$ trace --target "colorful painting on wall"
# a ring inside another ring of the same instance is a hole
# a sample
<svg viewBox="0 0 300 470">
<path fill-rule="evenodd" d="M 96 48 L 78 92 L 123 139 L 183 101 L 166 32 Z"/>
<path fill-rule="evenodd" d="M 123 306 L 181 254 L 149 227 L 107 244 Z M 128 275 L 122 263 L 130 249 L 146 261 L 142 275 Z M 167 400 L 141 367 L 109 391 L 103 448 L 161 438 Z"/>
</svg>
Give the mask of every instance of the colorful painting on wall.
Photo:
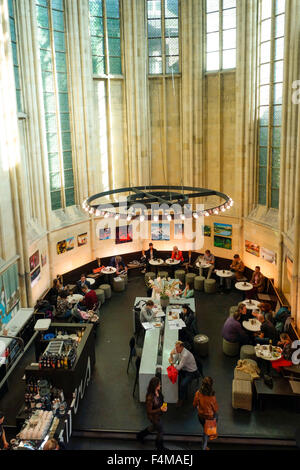
<svg viewBox="0 0 300 470">
<path fill-rule="evenodd" d="M 132 225 L 127 225 L 129 226 L 124 226 L 116 227 L 116 234 L 115 243 L 118 244 L 130 242 L 134 241 L 133 240 L 132 229 Z"/>
<path fill-rule="evenodd" d="M 45 254 L 46 255 L 41 254 L 41 263 L 42 267 L 46 265 L 47 261 L 47 255 Z"/>
<path fill-rule="evenodd" d="M 88 234 L 86 233 L 84 233 L 77 236 L 77 241 L 78 247 L 82 246 L 87 244 L 88 240 Z"/>
<path fill-rule="evenodd" d="M 214 224 L 214 231 L 215 235 L 227 237 L 232 236 L 232 225 L 227 224 L 215 223 Z"/>
<path fill-rule="evenodd" d="M 170 224 L 160 223 L 152 223 L 151 226 L 151 239 L 154 240 L 170 240 Z"/>
<path fill-rule="evenodd" d="M 57 254 L 62 254 L 66 252 L 66 240 L 64 240 L 57 243 Z"/>
<path fill-rule="evenodd" d="M 183 236 L 184 232 L 184 225 L 182 224 L 174 224 L 174 235 L 175 237 L 179 237 Z"/>
<path fill-rule="evenodd" d="M 214 246 L 220 248 L 222 248 L 230 250 L 232 249 L 232 242 L 231 238 L 223 237 L 214 235 Z"/>
<path fill-rule="evenodd" d="M 19 308 L 20 296 L 18 281 L 18 268 L 17 264 L 12 265 L 5 271 L 0 275 L 0 330 L 2 325 L 6 324 L 12 319 Z"/>
<path fill-rule="evenodd" d="M 39 264 L 39 250 L 38 250 L 29 258 L 30 268 L 30 272 L 32 272 Z"/>
<path fill-rule="evenodd" d="M 70 251 L 70 250 L 74 249 L 75 245 L 75 241 L 74 237 L 69 237 L 71 238 L 66 239 L 66 251 Z"/>
<path fill-rule="evenodd" d="M 31 287 L 32 287 L 37 284 L 40 279 L 40 268 L 39 266 L 36 270 L 31 273 Z"/>
<path fill-rule="evenodd" d="M 99 231 L 99 239 L 102 240 L 106 240 L 111 239 L 111 228 L 109 227 L 105 227 L 107 228 L 101 228 Z"/>
<path fill-rule="evenodd" d="M 250 241 L 246 240 L 245 241 L 245 250 L 255 256 L 259 257 L 260 253 L 260 246 Z"/>
<path fill-rule="evenodd" d="M 211 236 L 211 226 L 205 225 L 203 227 L 203 232 L 204 236 L 209 237 Z"/>
<path fill-rule="evenodd" d="M 260 257 L 268 262 L 276 265 L 277 261 L 276 251 L 275 253 L 274 251 L 264 248 L 265 247 L 261 247 L 260 250 Z"/>
</svg>

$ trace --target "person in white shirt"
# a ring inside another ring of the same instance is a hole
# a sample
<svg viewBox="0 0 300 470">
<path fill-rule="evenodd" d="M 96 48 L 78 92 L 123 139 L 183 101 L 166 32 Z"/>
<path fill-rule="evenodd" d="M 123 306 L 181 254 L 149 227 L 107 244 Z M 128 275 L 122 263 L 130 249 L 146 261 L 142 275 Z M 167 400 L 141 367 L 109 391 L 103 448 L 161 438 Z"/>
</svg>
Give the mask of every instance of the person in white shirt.
<svg viewBox="0 0 300 470">
<path fill-rule="evenodd" d="M 200 267 L 200 275 L 203 276 L 203 271 L 204 269 L 208 269 L 207 279 L 209 279 L 215 266 L 215 259 L 214 255 L 209 251 L 211 250 L 206 250 L 204 254 L 203 261 L 204 262 L 209 264 L 211 265 L 207 268 L 204 268 Z"/>
<path fill-rule="evenodd" d="M 176 341 L 175 348 L 171 351 L 169 359 L 169 363 L 173 365 L 178 370 L 179 374 L 179 399 L 175 407 L 181 407 L 184 399 L 186 395 L 188 384 L 194 379 L 199 377 L 199 373 L 196 361 L 192 353 L 185 348 L 183 341 Z"/>
</svg>

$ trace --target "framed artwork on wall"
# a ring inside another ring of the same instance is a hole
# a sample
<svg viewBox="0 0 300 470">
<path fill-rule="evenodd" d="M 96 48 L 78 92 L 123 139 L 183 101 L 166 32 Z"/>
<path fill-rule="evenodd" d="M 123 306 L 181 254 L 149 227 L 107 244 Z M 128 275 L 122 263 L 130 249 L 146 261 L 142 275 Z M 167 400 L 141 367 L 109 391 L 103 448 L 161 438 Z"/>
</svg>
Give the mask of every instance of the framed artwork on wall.
<svg viewBox="0 0 300 470">
<path fill-rule="evenodd" d="M 203 225 L 203 235 L 207 237 L 210 237 L 211 235 L 211 226 L 205 225 Z"/>
<path fill-rule="evenodd" d="M 259 257 L 260 251 L 260 246 L 250 241 L 246 240 L 245 241 L 245 250 L 255 256 Z"/>
<path fill-rule="evenodd" d="M 214 234 L 219 236 L 228 237 L 232 236 L 232 225 L 227 224 L 215 223 L 214 224 Z"/>
<path fill-rule="evenodd" d="M 260 250 L 260 254 L 261 258 L 272 264 L 275 264 L 276 266 L 277 260 L 277 256 L 276 252 L 273 251 L 265 248 L 261 246 Z"/>
<path fill-rule="evenodd" d="M 170 224 L 166 223 L 152 223 L 151 226 L 151 240 L 170 240 Z"/>
<path fill-rule="evenodd" d="M 219 236 L 214 235 L 214 246 L 220 248 L 222 248 L 230 250 L 232 249 L 232 242 L 231 238 Z"/>
<path fill-rule="evenodd" d="M 74 237 L 69 237 L 71 238 L 66 239 L 66 251 L 70 251 L 70 250 L 74 249 L 75 245 Z"/>
<path fill-rule="evenodd" d="M 32 272 L 39 264 L 39 250 L 38 250 L 29 258 L 30 268 L 30 272 Z"/>
<path fill-rule="evenodd" d="M 77 236 L 77 241 L 78 247 L 82 246 L 87 244 L 88 240 L 88 234 L 86 233 L 84 233 Z"/>
<path fill-rule="evenodd" d="M 116 227 L 116 236 L 115 243 L 118 244 L 124 243 L 131 242 L 133 241 L 132 230 L 132 225 L 127 225 L 129 226 L 124 226 Z"/>
<path fill-rule="evenodd" d="M 61 240 L 63 241 L 57 242 L 57 255 L 62 254 L 66 252 L 66 240 Z"/>
<path fill-rule="evenodd" d="M 111 239 L 111 228 L 109 227 L 105 228 L 100 228 L 99 233 L 99 238 L 100 240 L 104 240 Z"/>
</svg>

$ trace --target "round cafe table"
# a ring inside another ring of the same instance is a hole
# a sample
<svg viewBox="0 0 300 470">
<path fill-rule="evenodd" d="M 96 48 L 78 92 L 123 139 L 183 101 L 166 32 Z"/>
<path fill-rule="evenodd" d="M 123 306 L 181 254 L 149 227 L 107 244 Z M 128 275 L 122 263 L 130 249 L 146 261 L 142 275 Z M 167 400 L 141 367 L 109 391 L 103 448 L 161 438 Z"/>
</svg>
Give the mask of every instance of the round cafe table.
<svg viewBox="0 0 300 470">
<path fill-rule="evenodd" d="M 180 264 L 181 261 L 179 260 L 174 259 L 170 258 L 165 261 L 167 263 L 165 264 L 172 265 L 176 265 Z"/>
<path fill-rule="evenodd" d="M 77 303 L 83 300 L 83 295 L 79 294 L 72 294 L 67 297 L 68 302 L 71 303 Z"/>
<path fill-rule="evenodd" d="M 232 271 L 228 270 L 215 270 L 216 275 L 222 279 L 223 278 L 231 278 L 233 275 Z M 223 290 L 221 290 L 221 294 L 225 293 L 224 292 L 225 286 L 225 281 L 224 283 L 220 282 L 220 283 L 223 288 Z M 230 289 L 230 285 L 229 283 L 228 289 Z"/>
<path fill-rule="evenodd" d="M 247 310 L 254 310 L 258 309 L 258 304 L 259 306 L 260 302 L 256 300 L 249 299 L 242 302 L 245 306 L 246 306 Z"/>
<path fill-rule="evenodd" d="M 251 283 L 247 282 L 237 282 L 235 285 L 235 287 L 239 290 L 244 291 L 248 291 L 252 289 L 253 289 L 253 285 Z"/>
<path fill-rule="evenodd" d="M 150 261 L 149 259 L 149 264 L 155 267 L 155 270 L 156 276 L 157 278 L 158 267 L 164 264 L 164 260 L 160 259 L 151 259 Z"/>
<path fill-rule="evenodd" d="M 116 272 L 116 268 L 111 266 L 106 266 L 108 267 L 103 268 L 101 272 L 106 275 L 106 283 L 111 285 L 112 287 L 113 283 L 113 274 L 117 273 Z"/>
<path fill-rule="evenodd" d="M 273 357 L 269 350 L 269 345 L 259 345 L 257 344 L 254 349 L 255 349 L 256 356 L 267 361 L 275 361 L 280 359 L 282 355 L 282 350 L 280 347 L 276 347 L 272 346 L 272 350 L 278 352 L 276 353 L 280 353 L 279 356 L 280 357 Z"/>
<path fill-rule="evenodd" d="M 88 278 L 85 279 L 90 283 L 91 287 L 95 282 L 95 279 L 91 278 L 88 277 Z"/>
<path fill-rule="evenodd" d="M 245 329 L 251 332 L 257 332 L 261 330 L 261 323 L 256 319 L 251 319 L 247 321 L 243 321 L 242 324 Z"/>
<path fill-rule="evenodd" d="M 196 267 L 201 268 L 208 268 L 212 265 L 210 263 L 202 262 L 197 262 L 196 265 Z"/>
</svg>

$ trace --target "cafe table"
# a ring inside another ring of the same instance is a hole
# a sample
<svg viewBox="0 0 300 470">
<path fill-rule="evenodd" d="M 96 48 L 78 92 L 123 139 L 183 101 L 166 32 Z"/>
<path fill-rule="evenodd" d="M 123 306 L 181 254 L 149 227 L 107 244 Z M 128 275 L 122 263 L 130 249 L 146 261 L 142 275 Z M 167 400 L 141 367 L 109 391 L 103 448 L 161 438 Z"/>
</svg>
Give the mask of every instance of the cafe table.
<svg viewBox="0 0 300 470">
<path fill-rule="evenodd" d="M 196 267 L 201 268 L 208 268 L 212 265 L 211 264 L 204 261 L 200 261 L 202 262 L 197 262 L 196 265 Z"/>
<path fill-rule="evenodd" d="M 169 265 L 176 265 L 180 264 L 181 261 L 179 260 L 174 259 L 170 258 L 166 259 L 165 263 Z"/>
<path fill-rule="evenodd" d="M 257 310 L 260 303 L 260 301 L 249 299 L 242 302 L 242 303 L 246 306 L 247 310 Z"/>
<path fill-rule="evenodd" d="M 158 356 L 158 350 L 160 335 L 160 328 L 154 328 L 146 331 L 145 336 L 139 372 L 139 398 L 140 402 L 145 402 L 147 390 L 150 381 L 155 375 L 157 366 Z"/>
<path fill-rule="evenodd" d="M 154 268 L 155 266 L 155 272 L 157 277 L 158 269 L 158 267 L 163 265 L 165 264 L 164 260 L 163 260 L 159 258 L 160 259 L 153 259 L 149 260 L 149 264 L 153 266 Z"/>
<path fill-rule="evenodd" d="M 248 291 L 252 289 L 253 289 L 253 285 L 252 284 L 248 282 L 243 282 L 243 281 L 241 282 L 237 282 L 235 285 L 235 287 L 239 290 L 244 291 Z"/>
<path fill-rule="evenodd" d="M 231 278 L 233 276 L 233 272 L 229 270 L 215 270 L 216 275 L 220 278 L 220 284 L 223 288 L 224 290 L 225 286 L 225 282 L 223 285 L 222 279 L 227 278 Z M 221 291 L 221 295 L 223 292 L 224 291 Z M 229 290 L 230 286 L 230 284 L 228 288 Z"/>
<path fill-rule="evenodd" d="M 91 287 L 94 283 L 95 285 L 95 279 L 93 278 L 88 277 L 88 278 L 85 279 L 90 283 Z"/>
<path fill-rule="evenodd" d="M 106 275 L 106 282 L 112 286 L 113 284 L 113 274 L 117 273 L 116 272 L 116 268 L 111 266 L 106 266 L 108 267 L 103 268 L 101 272 Z"/>
<path fill-rule="evenodd" d="M 68 302 L 71 303 L 77 303 L 83 300 L 83 295 L 79 294 L 72 294 L 67 297 Z"/>
<path fill-rule="evenodd" d="M 259 332 L 261 329 L 261 322 L 260 322 L 256 319 L 250 319 L 247 321 L 243 321 L 242 324 L 245 329 L 251 332 Z"/>
</svg>

